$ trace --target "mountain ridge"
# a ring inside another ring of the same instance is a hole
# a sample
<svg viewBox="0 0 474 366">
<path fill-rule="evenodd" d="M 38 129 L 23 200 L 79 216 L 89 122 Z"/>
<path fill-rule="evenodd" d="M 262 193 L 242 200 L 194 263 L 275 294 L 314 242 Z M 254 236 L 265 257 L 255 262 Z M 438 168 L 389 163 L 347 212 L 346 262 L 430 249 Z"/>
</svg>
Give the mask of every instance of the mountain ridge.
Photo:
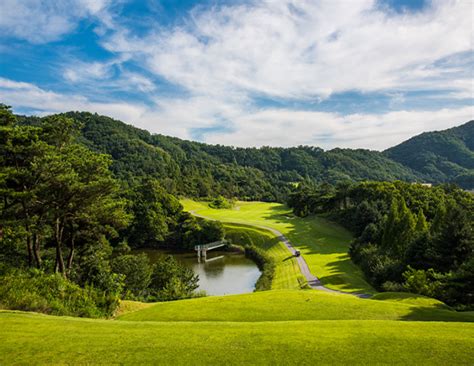
<svg viewBox="0 0 474 366">
<path fill-rule="evenodd" d="M 415 136 L 402 143 L 388 149 L 383 152 L 389 158 L 409 167 L 425 176 L 425 179 L 434 183 L 441 182 L 453 182 L 470 189 L 474 188 L 474 119 L 459 126 L 439 131 L 425 132 Z"/>
<path fill-rule="evenodd" d="M 410 161 L 411 151 L 420 149 L 413 145 L 423 133 L 382 152 L 365 149 L 351 149 L 335 148 L 327 151 L 314 146 L 245 148 L 221 145 L 214 145 L 157 134 L 153 134 L 148 131 L 109 117 L 87 112 L 66 112 L 67 116 L 75 119 L 82 124 L 80 140 L 92 149 L 111 155 L 113 160 L 112 170 L 120 177 L 127 179 L 138 176 L 150 176 L 160 180 L 162 184 L 169 192 L 194 197 L 206 197 L 218 194 L 246 200 L 283 201 L 294 183 L 305 179 L 317 182 L 327 182 L 333 184 L 344 181 L 379 180 L 400 180 L 416 182 L 445 183 L 467 176 L 467 188 L 471 188 L 469 178 L 473 173 L 474 169 L 460 165 L 454 167 L 450 161 L 446 163 L 443 157 L 432 158 L 430 162 L 442 161 L 442 166 L 429 169 L 424 166 L 425 160 Z M 443 135 L 447 132 L 458 145 L 460 136 L 466 133 L 457 131 L 467 125 L 471 126 L 466 130 L 471 134 L 466 141 L 472 146 L 474 121 L 470 121 L 466 124 L 449 130 L 435 132 Z M 20 116 L 20 120 L 26 123 L 34 123 L 38 117 L 30 117 Z M 474 153 L 464 144 L 465 156 Z M 437 169 L 444 174 L 432 174 Z M 451 164 L 453 169 L 447 169 Z"/>
</svg>

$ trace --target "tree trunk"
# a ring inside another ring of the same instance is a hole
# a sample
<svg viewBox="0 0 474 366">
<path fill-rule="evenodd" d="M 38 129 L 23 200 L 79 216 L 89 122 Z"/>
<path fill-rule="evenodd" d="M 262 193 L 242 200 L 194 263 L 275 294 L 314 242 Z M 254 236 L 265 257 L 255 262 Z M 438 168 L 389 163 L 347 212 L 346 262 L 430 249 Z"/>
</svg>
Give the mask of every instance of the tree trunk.
<svg viewBox="0 0 474 366">
<path fill-rule="evenodd" d="M 63 260 L 62 250 L 61 246 L 57 245 L 56 248 L 56 267 L 55 265 L 56 272 L 60 272 L 64 276 L 66 277 L 65 269 L 64 258 Z"/>
<path fill-rule="evenodd" d="M 33 255 L 32 242 L 31 238 L 30 229 L 29 216 L 26 204 L 22 201 L 21 203 L 24 217 L 23 218 L 24 222 L 24 226 L 26 233 L 26 239 L 28 258 L 28 266 L 32 268 L 33 260 Z"/>
<path fill-rule="evenodd" d="M 33 252 L 37 268 L 40 269 L 42 264 L 42 260 L 40 254 L 40 243 L 41 239 L 39 234 L 35 233 L 33 239 L 34 237 L 33 244 Z"/>
<path fill-rule="evenodd" d="M 60 272 L 66 278 L 66 274 L 64 261 L 62 251 L 62 240 L 64 224 L 63 223 L 58 217 L 56 220 L 56 228 L 55 232 L 56 240 L 56 264 L 55 268 L 56 272 Z"/>
<path fill-rule="evenodd" d="M 31 236 L 30 235 L 28 231 L 26 240 L 27 244 L 28 260 L 28 266 L 31 267 L 32 267 L 33 263 L 33 253 Z"/>
<path fill-rule="evenodd" d="M 75 252 L 75 236 L 72 232 L 71 234 L 70 245 L 70 250 L 69 255 L 67 261 L 67 267 L 68 271 L 70 271 L 72 267 L 73 260 Z"/>
</svg>

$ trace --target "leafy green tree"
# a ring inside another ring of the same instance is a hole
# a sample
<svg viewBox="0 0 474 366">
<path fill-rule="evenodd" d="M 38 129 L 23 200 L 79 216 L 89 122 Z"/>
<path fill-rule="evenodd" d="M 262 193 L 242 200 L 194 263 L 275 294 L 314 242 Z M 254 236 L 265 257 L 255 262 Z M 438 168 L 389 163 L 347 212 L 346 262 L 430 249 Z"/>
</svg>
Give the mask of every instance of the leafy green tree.
<svg viewBox="0 0 474 366">
<path fill-rule="evenodd" d="M 22 226 L 29 267 L 36 261 L 36 266 L 40 267 L 39 246 L 37 240 L 43 228 L 44 213 L 44 205 L 39 197 L 39 188 L 44 178 L 45 171 L 35 168 L 34 162 L 43 157 L 47 150 L 47 145 L 39 139 L 40 128 L 28 126 L 19 126 L 9 107 L 0 104 L 0 177 L 1 213 L 1 228 L 7 232 L 6 227 Z"/>
<path fill-rule="evenodd" d="M 199 277 L 190 269 L 181 265 L 171 256 L 166 256 L 154 264 L 153 272 L 150 287 L 151 295 L 157 299 L 166 301 L 189 297 L 192 296 L 193 292 L 198 288 Z"/>
<path fill-rule="evenodd" d="M 435 296 L 438 290 L 440 283 L 435 279 L 436 275 L 433 269 L 425 270 L 418 270 L 408 267 L 407 271 L 402 274 L 405 280 L 404 285 L 405 289 L 409 292 L 417 293 L 423 295 L 430 297 Z"/>
<path fill-rule="evenodd" d="M 422 209 L 421 208 L 418 212 L 416 220 L 415 231 L 418 234 L 420 234 L 428 232 L 429 228 L 429 226 L 425 216 Z"/>
<path fill-rule="evenodd" d="M 124 276 L 124 298 L 139 299 L 144 297 L 147 293 L 148 288 L 151 282 L 151 277 L 153 270 L 147 255 L 143 253 L 138 255 L 128 254 L 130 255 L 124 255 L 114 258 L 111 262 L 111 267 L 114 272 Z"/>
<path fill-rule="evenodd" d="M 176 198 L 165 191 L 156 180 L 147 179 L 134 188 L 131 198 L 132 204 L 131 208 L 134 218 L 128 230 L 128 240 L 131 246 L 136 247 L 155 247 L 165 242 L 168 237 L 175 231 L 177 221 L 182 212 L 182 206 Z"/>
</svg>

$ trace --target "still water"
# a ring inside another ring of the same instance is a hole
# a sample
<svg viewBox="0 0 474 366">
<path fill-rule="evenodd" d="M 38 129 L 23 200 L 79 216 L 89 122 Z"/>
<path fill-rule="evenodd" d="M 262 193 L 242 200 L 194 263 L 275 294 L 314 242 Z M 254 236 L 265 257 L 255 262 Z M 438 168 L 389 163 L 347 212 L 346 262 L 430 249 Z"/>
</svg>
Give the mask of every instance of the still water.
<svg viewBox="0 0 474 366">
<path fill-rule="evenodd" d="M 159 256 L 169 254 L 173 255 L 179 262 L 192 269 L 195 273 L 199 275 L 199 290 L 204 290 L 209 295 L 217 295 L 236 294 L 253 292 L 257 281 L 261 274 L 258 268 L 254 262 L 247 258 L 242 253 L 226 252 L 215 250 L 207 252 L 207 261 L 202 260 L 198 263 L 196 252 L 190 253 L 174 253 L 161 250 L 143 250 L 139 252 L 145 252 L 153 263 Z"/>
</svg>

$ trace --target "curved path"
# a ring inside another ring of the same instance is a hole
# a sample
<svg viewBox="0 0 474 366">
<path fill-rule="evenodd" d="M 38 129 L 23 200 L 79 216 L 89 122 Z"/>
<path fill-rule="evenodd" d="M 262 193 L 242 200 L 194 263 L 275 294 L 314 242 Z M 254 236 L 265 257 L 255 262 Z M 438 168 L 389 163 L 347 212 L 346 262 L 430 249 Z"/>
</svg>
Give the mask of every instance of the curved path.
<svg viewBox="0 0 474 366">
<path fill-rule="evenodd" d="M 267 226 L 250 224 L 245 223 L 244 225 L 252 226 L 270 231 L 277 236 L 280 241 L 284 243 L 287 248 L 291 253 L 297 260 L 301 272 L 305 277 L 308 283 L 311 288 L 328 292 L 348 295 L 352 295 L 361 298 L 369 298 L 372 296 L 369 294 L 353 293 L 349 293 L 341 291 L 330 289 L 324 286 L 321 282 L 316 276 L 312 274 L 307 263 L 302 255 L 295 257 L 296 249 L 292 245 L 288 239 L 279 231 L 273 228 Z M 207 220 L 216 221 L 220 221 L 215 219 L 195 213 L 195 209 L 189 212 L 193 215 Z M 224 222 L 232 224 L 242 225 L 242 223 L 236 222 Z"/>
</svg>

